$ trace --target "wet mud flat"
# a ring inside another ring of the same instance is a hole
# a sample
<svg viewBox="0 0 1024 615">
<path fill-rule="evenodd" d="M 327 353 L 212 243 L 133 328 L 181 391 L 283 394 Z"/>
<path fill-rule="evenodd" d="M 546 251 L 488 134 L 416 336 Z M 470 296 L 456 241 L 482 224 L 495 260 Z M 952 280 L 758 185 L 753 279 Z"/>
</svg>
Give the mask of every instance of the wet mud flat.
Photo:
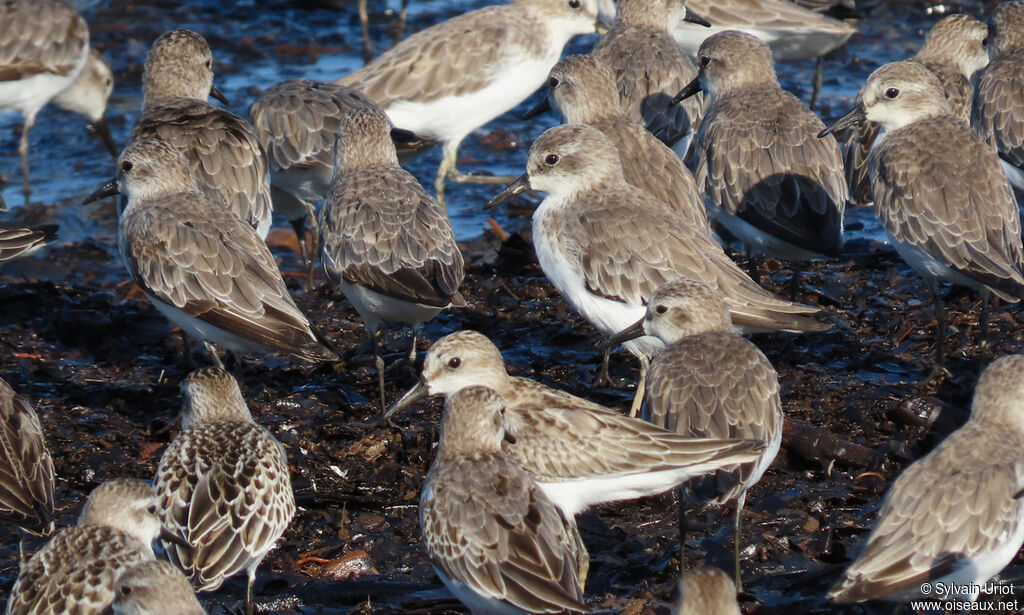
<svg viewBox="0 0 1024 615">
<path fill-rule="evenodd" d="M 788 424 L 782 451 L 764 478 L 751 491 L 744 516 L 744 610 L 759 613 L 890 613 L 885 604 L 840 608 L 825 601 L 824 593 L 867 535 L 884 492 L 904 466 L 926 453 L 964 421 L 981 359 L 1024 351 L 1024 318 L 1017 307 L 995 309 L 987 348 L 978 347 L 978 301 L 971 293 L 950 297 L 949 380 L 931 388 L 918 383 L 930 370 L 935 328 L 924 286 L 887 245 L 866 240 L 851 241 L 843 258 L 814 263 L 804 275 L 799 300 L 821 305 L 831 331 L 806 335 L 760 335 L 752 338 L 778 369 Z M 344 361 L 337 367 L 308 365 L 285 357 L 249 358 L 234 369 L 255 417 L 287 446 L 299 510 L 290 529 L 262 565 L 256 588 L 262 612 L 441 613 L 460 610 L 439 583 L 420 544 L 417 506 L 420 486 L 434 454 L 441 403 L 424 401 L 389 424 L 369 428 L 361 423 L 376 416 L 376 382 L 361 321 L 342 295 L 319 280 L 314 293 L 301 292 L 301 266 L 293 250 L 280 244 L 273 248 L 299 305 L 341 350 Z M 0 374 L 39 410 L 58 473 L 58 526 L 72 524 L 87 493 L 102 481 L 121 476 L 151 478 L 164 449 L 178 431 L 179 381 L 187 374 L 183 342 L 124 274 L 111 236 L 69 242 L 0 268 Z M 491 233 L 462 245 L 467 258 L 466 309 L 447 311 L 425 328 L 427 341 L 467 327 L 485 333 L 502 349 L 511 371 L 623 410 L 628 408 L 638 370 L 634 358 L 620 351 L 613 355 L 612 376 L 630 382 L 630 389 L 592 388 L 602 337 L 573 313 L 543 276 L 530 246 L 524 208 L 509 212 L 525 229 L 502 242 Z M 586 594 L 596 609 L 630 613 L 667 613 L 680 567 L 676 498 L 670 494 L 641 501 L 598 508 L 579 517 L 592 562 Z M 687 512 L 691 530 L 682 553 L 684 569 L 708 562 L 731 571 L 731 510 L 699 508 Z M 407 360 L 409 331 L 390 331 L 385 335 L 390 400 L 412 385 L 416 378 Z M 0 529 L 0 601 L 4 601 L 17 573 L 17 535 Z M 756 265 L 762 284 L 780 294 L 787 294 L 791 269 L 775 260 L 750 262 L 736 255 L 748 271 Z M 236 612 L 245 591 L 240 577 L 201 598 L 210 613 Z M 15 222 L 33 223 L 52 215 L 52 207 L 34 206 L 15 211 Z M 1000 577 L 1024 593 L 1024 569 L 1019 558 Z M 115 214 L 109 202 L 91 214 L 101 219 Z M 201 365 L 208 361 L 198 348 L 192 357 Z"/>
</svg>

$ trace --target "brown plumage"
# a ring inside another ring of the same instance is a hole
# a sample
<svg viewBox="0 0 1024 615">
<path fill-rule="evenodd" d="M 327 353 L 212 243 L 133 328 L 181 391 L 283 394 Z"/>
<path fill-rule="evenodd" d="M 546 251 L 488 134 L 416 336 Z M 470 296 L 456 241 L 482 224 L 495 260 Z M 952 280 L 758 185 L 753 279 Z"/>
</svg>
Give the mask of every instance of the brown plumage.
<svg viewBox="0 0 1024 615">
<path fill-rule="evenodd" d="M 86 21 L 67 3 L 56 0 L 24 0 L 20 1 L 7 1 L 0 5 L 0 81 L 15 81 L 44 73 L 65 76 L 72 75 L 82 60 L 83 48 L 89 46 L 89 33 Z"/>
<path fill-rule="evenodd" d="M 630 119 L 644 125 L 661 141 L 670 147 L 696 132 L 704 113 L 703 96 L 695 96 L 681 104 L 672 105 L 672 98 L 697 75 L 696 67 L 672 36 L 672 30 L 687 12 L 684 0 L 621 0 L 618 4 L 615 23 L 609 32 L 598 41 L 590 54 L 611 68 L 621 99 L 622 105 Z"/>
<path fill-rule="evenodd" d="M 191 372 L 182 385 L 185 395 L 183 431 L 176 437 L 161 458 L 154 481 L 159 500 L 160 515 L 165 527 L 190 546 L 165 543 L 169 559 L 182 569 L 200 591 L 216 590 L 227 578 L 244 571 L 248 573 L 249 587 L 247 610 L 251 604 L 252 583 L 259 563 L 288 526 L 296 510 L 285 450 L 272 434 L 253 420 L 233 377 L 223 370 L 212 368 Z"/>
<path fill-rule="evenodd" d="M 54 225 L 47 225 L 34 228 L 0 228 L 0 262 L 10 260 L 39 248 L 55 238 L 58 227 Z"/>
<path fill-rule="evenodd" d="M 828 597 L 839 604 L 881 599 L 904 601 L 919 596 L 922 583 L 984 584 L 1014 558 L 1024 539 L 1024 500 L 1019 496 L 1024 484 L 1024 409 L 1020 403 L 1024 396 L 1024 355 L 1010 355 L 993 362 L 980 377 L 973 400 L 970 420 L 929 454 L 906 468 L 890 487 L 864 549 L 829 592 Z M 978 592 L 961 593 L 954 591 L 949 596 L 972 601 Z"/>
<path fill-rule="evenodd" d="M 29 402 L 17 393 L 4 381 L 0 378 L 0 521 L 13 524 L 33 534 L 48 535 L 53 529 L 54 493 L 54 469 L 52 459 L 47 448 L 39 417 Z"/>
<path fill-rule="evenodd" d="M 255 131 L 245 120 L 207 102 L 213 82 L 212 55 L 206 41 L 199 34 L 186 30 L 172 30 L 158 38 L 147 56 L 144 77 L 144 101 L 143 110 L 133 129 L 131 141 L 157 137 L 178 147 L 189 161 L 192 172 L 201 190 L 215 202 L 219 199 L 234 213 L 265 237 L 269 229 L 272 212 L 267 163 Z"/>
<path fill-rule="evenodd" d="M 420 500 L 420 523 L 425 547 L 439 575 L 452 592 L 475 613 L 587 613 L 578 577 L 576 547 L 565 518 L 519 464 L 506 457 L 499 448 L 502 435 L 501 398 L 485 387 L 469 387 L 449 397 L 441 424 L 441 439 L 435 459 L 427 475 Z"/>
<path fill-rule="evenodd" d="M 282 351 L 308 361 L 330 361 L 338 358 L 295 305 L 268 248 L 252 228 L 222 205 L 212 202 L 199 191 L 186 160 L 176 148 L 160 140 L 145 140 L 133 143 L 120 157 L 118 183 L 130 200 L 119 221 L 119 244 L 122 258 L 134 280 L 164 314 L 195 337 L 219 343 L 236 352 Z"/>
</svg>

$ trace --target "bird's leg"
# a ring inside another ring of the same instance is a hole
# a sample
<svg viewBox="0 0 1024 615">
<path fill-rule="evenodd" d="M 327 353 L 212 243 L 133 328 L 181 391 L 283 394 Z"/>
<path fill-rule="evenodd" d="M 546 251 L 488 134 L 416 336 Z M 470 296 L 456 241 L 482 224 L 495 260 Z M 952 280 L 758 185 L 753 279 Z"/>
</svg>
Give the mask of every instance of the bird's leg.
<svg viewBox="0 0 1024 615">
<path fill-rule="evenodd" d="M 383 356 L 380 347 L 379 332 L 368 327 L 367 329 L 370 340 L 370 344 L 374 354 L 375 360 L 375 367 L 377 371 L 380 397 L 381 411 L 386 411 L 385 390 L 385 383 L 384 374 L 385 366 Z"/>
<path fill-rule="evenodd" d="M 928 378 L 929 383 L 937 384 L 951 376 L 944 366 L 944 343 L 946 324 L 946 312 L 944 303 L 938 291 L 938 287 L 936 282 L 932 282 L 930 285 L 933 298 L 937 328 L 937 335 L 934 366 L 931 373 Z"/>
<path fill-rule="evenodd" d="M 219 369 L 224 369 L 224 365 L 221 360 L 219 356 L 215 347 L 208 340 L 203 342 L 204 347 L 211 358 L 215 366 Z"/>
<path fill-rule="evenodd" d="M 368 13 L 367 0 L 359 0 L 358 7 L 359 17 L 362 31 L 363 43 L 363 55 L 364 63 L 369 63 L 373 57 L 373 48 L 369 31 L 369 17 Z"/>
<path fill-rule="evenodd" d="M 799 292 L 801 288 L 801 277 L 802 271 L 800 266 L 794 263 L 793 268 L 793 273 L 790 282 L 790 301 L 796 301 Z"/>
<path fill-rule="evenodd" d="M 611 349 L 606 347 L 603 354 L 601 368 L 596 380 L 594 381 L 593 385 L 599 387 L 605 387 L 612 386 L 612 382 L 609 373 L 610 355 Z"/>
<path fill-rule="evenodd" d="M 179 329 L 183 343 L 186 366 L 190 371 L 196 367 L 195 361 L 192 355 L 192 346 L 191 341 L 184 329 Z"/>
<path fill-rule="evenodd" d="M 455 166 L 458 150 L 458 142 L 453 146 L 445 145 L 443 155 L 435 181 L 435 195 L 438 202 L 445 207 L 445 183 L 448 175 Z"/>
<path fill-rule="evenodd" d="M 812 85 L 812 95 L 808 107 L 813 110 L 816 104 L 823 85 L 823 60 L 822 56 L 819 56 L 816 61 L 816 67 Z"/>
<path fill-rule="evenodd" d="M 395 36 L 395 43 L 399 42 L 404 34 L 404 31 L 407 19 L 409 0 L 402 0 L 401 4 Z"/>
<path fill-rule="evenodd" d="M 246 615 L 255 615 L 255 607 L 253 589 L 255 578 L 255 565 L 248 572 L 247 592 L 246 596 L 245 609 Z"/>
<path fill-rule="evenodd" d="M 680 568 L 679 573 L 682 574 L 685 560 L 686 538 L 688 531 L 688 524 L 685 507 L 686 502 L 684 492 L 684 487 L 680 485 L 675 488 L 675 492 L 677 497 L 678 511 L 679 555 Z"/>
<path fill-rule="evenodd" d="M 34 124 L 35 113 L 25 117 L 25 122 L 19 142 L 18 150 L 21 162 L 21 169 L 23 177 L 23 185 L 22 190 L 26 205 L 28 204 L 31 192 L 29 173 L 28 155 L 29 143 L 29 136 L 31 129 Z"/>
<path fill-rule="evenodd" d="M 745 502 L 746 492 L 744 489 L 740 494 L 737 500 L 734 524 L 734 547 L 735 569 L 735 579 L 737 592 L 742 592 L 741 565 L 741 528 L 742 510 Z"/>
<path fill-rule="evenodd" d="M 645 391 L 645 381 L 650 362 L 647 357 L 640 357 L 641 366 L 639 379 L 635 396 L 631 406 L 630 417 L 636 417 L 643 403 Z"/>
<path fill-rule="evenodd" d="M 313 291 L 313 259 L 310 253 L 310 246 L 306 243 L 305 222 L 305 218 L 299 218 L 290 221 L 297 237 L 297 242 L 301 259 L 305 270 L 307 274 L 304 285 L 304 289 L 308 293 Z"/>
<path fill-rule="evenodd" d="M 981 359 L 983 365 L 987 357 L 988 342 L 988 338 L 990 322 L 990 313 L 991 291 L 986 288 L 982 294 L 982 300 L 981 313 L 979 318 L 980 338 L 980 345 L 982 354 Z"/>
</svg>

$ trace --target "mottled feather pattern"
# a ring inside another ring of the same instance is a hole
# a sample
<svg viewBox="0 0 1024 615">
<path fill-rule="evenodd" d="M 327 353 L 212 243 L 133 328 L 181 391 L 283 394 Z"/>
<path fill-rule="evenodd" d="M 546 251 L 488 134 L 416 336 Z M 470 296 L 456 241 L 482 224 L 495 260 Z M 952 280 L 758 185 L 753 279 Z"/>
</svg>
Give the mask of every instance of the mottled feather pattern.
<svg viewBox="0 0 1024 615">
<path fill-rule="evenodd" d="M 823 254 L 838 254 L 842 244 L 842 219 L 848 193 L 841 154 L 833 137 L 818 139 L 817 134 L 825 128 L 820 119 L 795 97 L 773 85 L 730 92 L 715 99 L 698 133 L 699 163 L 696 176 L 697 184 L 705 190 L 713 202 L 727 212 L 739 216 L 752 225 L 793 245 Z"/>
<path fill-rule="evenodd" d="M 587 287 L 593 294 L 639 306 L 662 284 L 683 277 L 701 281 L 721 291 L 730 307 L 734 322 L 741 319 L 745 324 L 776 328 L 784 321 L 795 328 L 809 324 L 795 315 L 815 313 L 816 309 L 777 299 L 755 283 L 725 254 L 704 229 L 695 227 L 634 186 L 603 186 L 596 187 L 593 194 L 581 194 L 576 202 L 585 205 L 579 208 L 556 207 L 539 219 L 535 218 L 535 235 L 542 232 L 559 237 L 559 247 L 572 262 L 578 262 Z M 621 207 L 620 203 L 631 203 L 631 207 Z M 622 237 L 630 237 L 630 242 L 623 242 Z"/>
<path fill-rule="evenodd" d="M 691 435 L 669 432 L 649 422 L 635 420 L 600 406 L 593 408 L 574 402 L 583 401 L 575 397 L 547 389 L 552 393 L 531 399 L 521 396 L 519 402 L 510 402 L 506 409 L 506 431 L 515 437 L 515 443 L 503 442 L 503 452 L 525 468 L 536 481 L 549 482 L 673 470 L 692 465 L 710 462 L 724 454 L 731 455 L 735 451 L 725 450 L 721 442 L 696 443 Z M 517 388 L 524 379 L 515 379 Z"/>
<path fill-rule="evenodd" d="M 272 171 L 282 171 L 297 167 L 332 167 L 339 122 L 346 111 L 358 108 L 378 108 L 371 99 L 357 90 L 332 84 L 302 79 L 293 79 L 279 83 L 264 91 L 250 109 L 254 129 L 263 147 Z"/>
<path fill-rule="evenodd" d="M 1015 496 L 1024 488 L 1024 461 L 1016 434 L 970 423 L 949 437 L 925 458 L 908 467 L 894 482 L 878 514 L 879 521 L 870 536 L 867 546 L 857 562 L 847 570 L 833 592 L 844 602 L 918 591 L 922 582 L 937 578 L 969 559 L 997 550 L 1008 537 L 1015 535 L 1024 514 L 1024 499 Z"/>
<path fill-rule="evenodd" d="M 498 454 L 480 454 L 434 464 L 427 476 L 422 495 L 420 510 L 425 546 L 438 569 L 448 576 L 471 584 L 474 591 L 483 596 L 503 600 L 529 613 L 584 612 L 583 597 L 575 572 L 577 561 L 575 544 L 566 527 L 567 522 L 540 489 L 518 465 Z"/>
<path fill-rule="evenodd" d="M 149 198 L 145 208 L 128 208 L 121 217 L 120 248 L 122 257 L 133 278 L 146 293 L 208 323 L 272 349 L 282 350 L 310 360 L 332 360 L 332 353 L 321 345 L 306 319 L 295 305 L 281 277 L 272 254 L 255 233 L 245 230 L 243 221 L 225 208 L 215 205 L 198 193 Z"/>
<path fill-rule="evenodd" d="M 464 276 L 463 257 L 456 244 L 446 212 L 422 187 L 412 175 L 397 166 L 380 165 L 342 174 L 335 178 L 328 193 L 322 215 L 322 242 L 329 275 L 353 285 L 360 285 L 389 296 L 430 306 L 445 307 L 452 304 Z"/>
<path fill-rule="evenodd" d="M 545 45 L 545 33 L 537 29 L 537 22 L 519 8 L 512 6 L 491 6 L 454 17 L 409 37 L 363 68 L 337 80 L 336 84 L 356 87 L 383 108 L 402 100 L 429 102 L 450 96 L 466 95 L 491 80 L 494 70 L 511 57 L 518 57 L 519 49 L 530 57 L 542 56 Z M 466 54 L 464 49 L 475 49 L 476 53 Z"/>
<path fill-rule="evenodd" d="M 132 141 L 148 138 L 160 138 L 176 146 L 188 159 L 194 176 L 201 189 L 215 202 L 221 200 L 238 216 L 255 228 L 271 214 L 272 206 L 266 159 L 256 133 L 246 121 L 227 111 L 203 101 L 184 98 L 173 98 L 160 101 L 147 106 L 133 129 Z"/>
<path fill-rule="evenodd" d="M 1021 246 L 1021 228 L 1018 207 L 995 153 L 974 137 L 964 122 L 952 116 L 945 115 L 919 121 L 890 133 L 872 152 L 869 160 L 876 210 L 884 226 L 894 237 L 924 250 L 960 273 L 988 287 L 1005 300 L 1014 301 L 1024 297 L 1024 253 Z M 940 154 L 956 132 L 961 149 L 957 158 L 943 158 Z M 972 165 L 962 165 L 961 160 L 972 160 Z M 978 182 L 979 176 L 990 179 Z"/>
<path fill-rule="evenodd" d="M 782 430 L 782 418 L 778 375 L 764 356 L 750 341 L 729 332 L 709 332 L 685 338 L 669 346 L 653 363 L 647 376 L 647 392 L 644 416 L 653 423 L 674 432 L 692 437 L 742 439 L 762 442 L 767 446 Z M 717 503 L 723 503 L 737 497 L 758 464 L 748 463 L 739 467 L 733 487 L 718 497 Z M 723 364 L 729 364 L 730 370 L 721 370 Z"/>
<path fill-rule="evenodd" d="M 1001 157 L 1019 168 L 1024 168 L 1024 84 L 1024 49 L 1018 49 L 1002 56 L 993 61 L 980 79 L 972 117 L 972 121 L 976 132 L 998 152 Z"/>
<path fill-rule="evenodd" d="M 621 115 L 592 122 L 593 126 L 599 129 L 613 141 L 618 151 L 626 181 L 638 187 L 669 206 L 679 214 L 689 219 L 696 228 L 708 228 L 709 224 L 706 209 L 693 175 L 675 152 L 651 138 L 651 134 L 642 125 L 625 121 Z"/>
<path fill-rule="evenodd" d="M 86 525 L 67 528 L 58 532 L 50 542 L 22 566 L 8 602 L 8 615 L 98 615 L 104 612 L 115 597 L 114 586 L 121 574 L 133 565 L 153 559 L 152 552 L 124 532 L 105 526 Z"/>
<path fill-rule="evenodd" d="M 844 160 L 851 201 L 859 205 L 865 205 L 872 202 L 871 187 L 867 162 L 870 151 L 880 131 L 878 125 L 870 122 L 866 122 L 858 128 L 851 131 L 844 148 Z M 974 96 L 974 89 L 972 83 L 956 67 L 932 62 L 918 62 L 934 73 L 942 84 L 953 114 L 966 122 L 970 121 L 972 103 Z M 861 103 L 861 93 L 859 92 L 856 101 Z"/>
<path fill-rule="evenodd" d="M 592 55 L 606 64 L 614 74 L 624 109 L 630 118 L 644 125 L 661 141 L 670 146 L 698 129 L 704 112 L 704 97 L 700 93 L 678 104 L 671 104 L 673 97 L 697 75 L 696 67 L 667 32 L 634 26 L 615 27 L 595 45 Z"/>
<path fill-rule="evenodd" d="M 15 258 L 32 250 L 43 243 L 52 239 L 56 236 L 57 225 L 49 225 L 36 228 L 0 228 L 0 262 L 6 261 Z"/>
<path fill-rule="evenodd" d="M 255 424 L 232 422 L 213 422 L 194 426 L 177 437 L 161 459 L 155 481 L 160 500 L 160 515 L 166 527 L 194 546 L 190 551 L 176 545 L 167 545 L 169 559 L 182 568 L 199 590 L 215 590 L 225 579 L 258 563 L 289 524 L 296 511 L 285 451 L 269 432 Z"/>
<path fill-rule="evenodd" d="M 0 81 L 15 81 L 43 73 L 65 76 L 71 75 L 89 42 L 89 32 L 85 19 L 76 13 L 73 7 L 65 3 L 52 0 L 36 0 L 16 2 L 8 0 L 0 5 Z"/>
<path fill-rule="evenodd" d="M 33 533 L 46 533 L 51 527 L 54 504 L 54 469 L 52 459 L 46 446 L 44 435 L 38 416 L 27 400 L 14 392 L 8 384 L 0 378 L 0 521 L 12 523 Z"/>
</svg>

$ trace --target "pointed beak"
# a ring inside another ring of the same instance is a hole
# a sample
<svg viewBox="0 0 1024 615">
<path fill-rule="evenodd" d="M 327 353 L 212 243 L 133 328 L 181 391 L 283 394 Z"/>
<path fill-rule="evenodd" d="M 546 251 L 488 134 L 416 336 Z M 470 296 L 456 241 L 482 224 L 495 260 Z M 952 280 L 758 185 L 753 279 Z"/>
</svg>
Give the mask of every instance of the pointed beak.
<svg viewBox="0 0 1024 615">
<path fill-rule="evenodd" d="M 374 422 L 375 425 L 388 420 L 396 413 L 406 408 L 429 394 L 429 390 L 425 381 L 421 378 L 419 382 L 407 392 L 399 399 L 392 404 L 378 420 Z"/>
<path fill-rule="evenodd" d="M 120 194 L 116 178 L 103 185 L 87 197 L 81 204 L 86 205 L 101 199 L 115 195 Z"/>
<path fill-rule="evenodd" d="M 211 86 L 210 96 L 217 100 L 226 106 L 230 106 L 230 102 L 226 96 L 215 86 Z"/>
<path fill-rule="evenodd" d="M 412 147 L 419 147 L 425 140 L 415 133 L 411 131 L 399 128 L 392 128 L 390 134 L 392 141 L 397 144 L 406 145 Z"/>
<path fill-rule="evenodd" d="M 485 207 L 485 210 L 491 210 L 501 203 L 508 200 L 525 191 L 530 189 L 529 173 L 525 173 L 507 186 L 499 193 L 490 200 Z"/>
<path fill-rule="evenodd" d="M 603 36 L 609 32 L 613 25 L 608 19 L 609 18 L 599 14 L 595 22 L 595 31 L 599 34 Z"/>
<path fill-rule="evenodd" d="M 706 27 L 711 27 L 712 24 L 706 19 L 698 14 L 687 8 L 683 21 L 695 24 Z"/>
<path fill-rule="evenodd" d="M 867 121 L 864 107 L 862 103 L 859 103 L 849 112 L 831 125 L 824 129 L 818 134 L 818 138 L 823 138 L 828 135 L 833 135 L 853 126 L 858 126 L 863 124 Z"/>
<path fill-rule="evenodd" d="M 110 153 L 116 159 L 119 155 L 119 151 L 112 137 L 111 132 L 105 118 L 102 118 L 88 125 L 88 129 L 99 137 Z"/>
<path fill-rule="evenodd" d="M 700 92 L 702 89 L 699 75 L 688 84 L 672 99 L 671 104 L 674 105 Z"/>
<path fill-rule="evenodd" d="M 522 116 L 522 120 L 528 120 L 533 118 L 552 109 L 549 97 L 545 97 L 536 105 Z"/>
<path fill-rule="evenodd" d="M 606 342 L 603 343 L 600 348 L 603 350 L 616 347 L 623 343 L 646 335 L 643 325 L 644 323 L 644 317 L 637 321 L 637 322 L 609 338 Z"/>
<path fill-rule="evenodd" d="M 159 535 L 160 540 L 165 543 L 171 543 L 186 549 L 191 549 L 191 545 L 183 538 L 176 534 L 171 532 L 164 527 L 161 527 Z"/>
</svg>

